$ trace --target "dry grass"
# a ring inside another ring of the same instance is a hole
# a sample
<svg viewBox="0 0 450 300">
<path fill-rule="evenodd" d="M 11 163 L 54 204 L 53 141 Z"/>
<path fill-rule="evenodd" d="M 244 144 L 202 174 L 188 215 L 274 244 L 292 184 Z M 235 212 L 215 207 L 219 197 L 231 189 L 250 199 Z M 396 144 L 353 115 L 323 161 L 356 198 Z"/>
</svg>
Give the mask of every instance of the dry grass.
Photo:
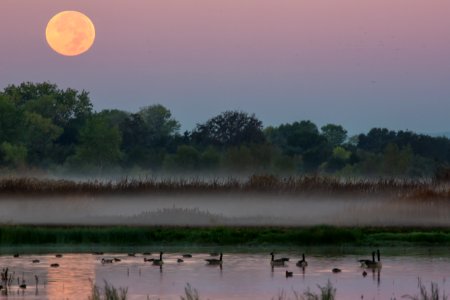
<svg viewBox="0 0 450 300">
<path fill-rule="evenodd" d="M 0 195 L 36 196 L 41 195 L 83 195 L 116 194 L 170 193 L 244 193 L 287 194 L 307 194 L 363 196 L 380 195 L 393 196 L 401 198 L 430 199 L 450 199 L 450 190 L 447 185 L 429 180 L 420 180 L 380 179 L 376 180 L 362 179 L 342 179 L 334 177 L 318 176 L 306 176 L 281 178 L 269 175 L 255 175 L 245 180 L 239 180 L 235 178 L 204 180 L 198 178 L 186 179 L 130 179 L 126 178 L 118 181 L 103 181 L 99 180 L 79 181 L 9 177 L 0 179 Z"/>
</svg>

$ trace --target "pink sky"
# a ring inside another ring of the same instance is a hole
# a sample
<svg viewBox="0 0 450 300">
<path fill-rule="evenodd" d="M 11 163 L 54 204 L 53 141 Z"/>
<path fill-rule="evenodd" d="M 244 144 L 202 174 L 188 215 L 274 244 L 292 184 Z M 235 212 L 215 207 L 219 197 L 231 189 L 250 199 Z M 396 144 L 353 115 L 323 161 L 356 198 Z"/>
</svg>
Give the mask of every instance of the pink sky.
<svg viewBox="0 0 450 300">
<path fill-rule="evenodd" d="M 241 109 L 256 113 L 267 125 L 309 119 L 320 125 L 330 122 L 340 123 L 354 133 L 376 126 L 431 132 L 450 131 L 450 120 L 447 113 L 450 107 L 450 1 L 446 0 L 332 0 L 155 0 L 129 0 L 125 1 L 93 0 L 62 1 L 58 0 L 0 0 L 0 87 L 24 81 L 50 81 L 62 86 L 89 90 L 96 109 L 112 107 L 134 111 L 145 104 L 160 103 L 168 107 L 186 130 L 225 109 Z M 44 35 L 46 22 L 60 10 L 78 10 L 88 15 L 96 25 L 97 39 L 92 49 L 84 55 L 73 58 L 59 56 L 47 46 Z"/>
</svg>

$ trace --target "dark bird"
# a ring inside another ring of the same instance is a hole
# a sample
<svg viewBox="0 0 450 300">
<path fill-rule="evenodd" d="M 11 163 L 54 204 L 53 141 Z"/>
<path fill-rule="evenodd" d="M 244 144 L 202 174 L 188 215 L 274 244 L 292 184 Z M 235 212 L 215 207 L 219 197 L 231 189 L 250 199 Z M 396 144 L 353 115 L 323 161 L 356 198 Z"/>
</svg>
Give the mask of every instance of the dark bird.
<svg viewBox="0 0 450 300">
<path fill-rule="evenodd" d="M 14 258 L 18 258 L 20 255 L 17 253 L 16 252 L 13 256 Z"/>
<path fill-rule="evenodd" d="M 271 257 L 271 265 L 274 266 L 284 266 L 285 264 L 285 260 L 284 262 L 283 258 L 277 259 L 274 258 L 274 253 L 272 252 L 270 253 Z"/>
<path fill-rule="evenodd" d="M 220 255 L 219 259 L 211 258 L 213 259 L 206 259 L 204 260 L 208 263 L 206 264 L 213 265 L 222 265 L 223 253 L 220 253 Z"/>
<path fill-rule="evenodd" d="M 61 254 L 56 254 L 55 257 L 57 258 L 61 258 L 64 256 Z"/>
<path fill-rule="evenodd" d="M 131 257 L 135 257 L 135 253 L 128 253 L 128 256 Z"/>
<path fill-rule="evenodd" d="M 363 271 L 362 276 L 365 277 L 367 276 L 367 272 L 365 271 Z"/>
<path fill-rule="evenodd" d="M 96 255 L 102 255 L 105 253 L 101 252 L 94 252 L 91 254 Z"/>
<path fill-rule="evenodd" d="M 187 258 L 192 258 L 192 254 L 183 254 L 182 257 Z"/>
<path fill-rule="evenodd" d="M 342 270 L 338 268 L 333 268 L 332 271 L 334 273 L 338 273 L 342 272 Z"/>
<path fill-rule="evenodd" d="M 305 255 L 303 252 L 302 256 L 302 260 L 300 260 L 295 264 L 299 267 L 302 267 L 303 268 L 307 266 L 308 264 L 306 260 L 305 259 Z"/>
<path fill-rule="evenodd" d="M 32 259 L 32 263 L 38 263 L 41 261 L 37 259 L 34 259 L 33 261 Z"/>
<path fill-rule="evenodd" d="M 180 263 L 184 262 L 184 260 L 180 258 L 179 259 L 178 257 L 177 262 Z"/>
<path fill-rule="evenodd" d="M 59 267 L 59 264 L 58 263 L 54 263 L 49 266 L 55 268 Z"/>
<path fill-rule="evenodd" d="M 119 262 L 122 260 L 118 258 L 113 258 L 114 262 Z"/>
<path fill-rule="evenodd" d="M 286 278 L 291 277 L 293 276 L 293 272 L 286 271 Z"/>
<path fill-rule="evenodd" d="M 101 263 L 104 264 L 109 264 L 113 263 L 113 259 L 109 258 L 102 258 Z"/>
<path fill-rule="evenodd" d="M 163 263 L 163 258 L 162 260 L 163 253 L 161 250 L 159 259 L 153 259 L 153 260 L 152 264 L 155 265 L 159 265 L 160 267 Z"/>
</svg>

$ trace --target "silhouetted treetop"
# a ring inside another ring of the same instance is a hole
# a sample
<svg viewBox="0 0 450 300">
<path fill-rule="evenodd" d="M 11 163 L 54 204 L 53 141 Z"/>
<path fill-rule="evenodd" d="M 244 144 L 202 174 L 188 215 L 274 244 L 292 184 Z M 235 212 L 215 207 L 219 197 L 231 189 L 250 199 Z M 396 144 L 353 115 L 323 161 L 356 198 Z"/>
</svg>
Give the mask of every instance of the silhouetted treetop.
<svg viewBox="0 0 450 300">
<path fill-rule="evenodd" d="M 240 111 L 226 111 L 222 113 L 202 124 L 198 124 L 192 135 L 193 140 L 198 144 L 207 145 L 212 145 L 222 147 L 227 147 L 245 144 L 260 144 L 265 142 L 265 137 L 262 130 L 263 128 L 262 122 L 256 118 L 254 114 L 250 115 L 248 113 Z"/>
</svg>

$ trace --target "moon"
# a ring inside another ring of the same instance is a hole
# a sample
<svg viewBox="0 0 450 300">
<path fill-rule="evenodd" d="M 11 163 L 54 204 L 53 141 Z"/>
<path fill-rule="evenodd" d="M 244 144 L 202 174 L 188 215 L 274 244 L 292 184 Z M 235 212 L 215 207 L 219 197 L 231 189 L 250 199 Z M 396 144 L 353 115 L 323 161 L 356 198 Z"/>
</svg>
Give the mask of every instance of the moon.
<svg viewBox="0 0 450 300">
<path fill-rule="evenodd" d="M 60 54 L 66 56 L 77 56 L 89 50 L 95 41 L 95 27 L 92 21 L 87 16 L 80 12 L 76 11 L 62 11 L 51 18 L 46 27 L 46 39 L 51 49 Z"/>
</svg>

